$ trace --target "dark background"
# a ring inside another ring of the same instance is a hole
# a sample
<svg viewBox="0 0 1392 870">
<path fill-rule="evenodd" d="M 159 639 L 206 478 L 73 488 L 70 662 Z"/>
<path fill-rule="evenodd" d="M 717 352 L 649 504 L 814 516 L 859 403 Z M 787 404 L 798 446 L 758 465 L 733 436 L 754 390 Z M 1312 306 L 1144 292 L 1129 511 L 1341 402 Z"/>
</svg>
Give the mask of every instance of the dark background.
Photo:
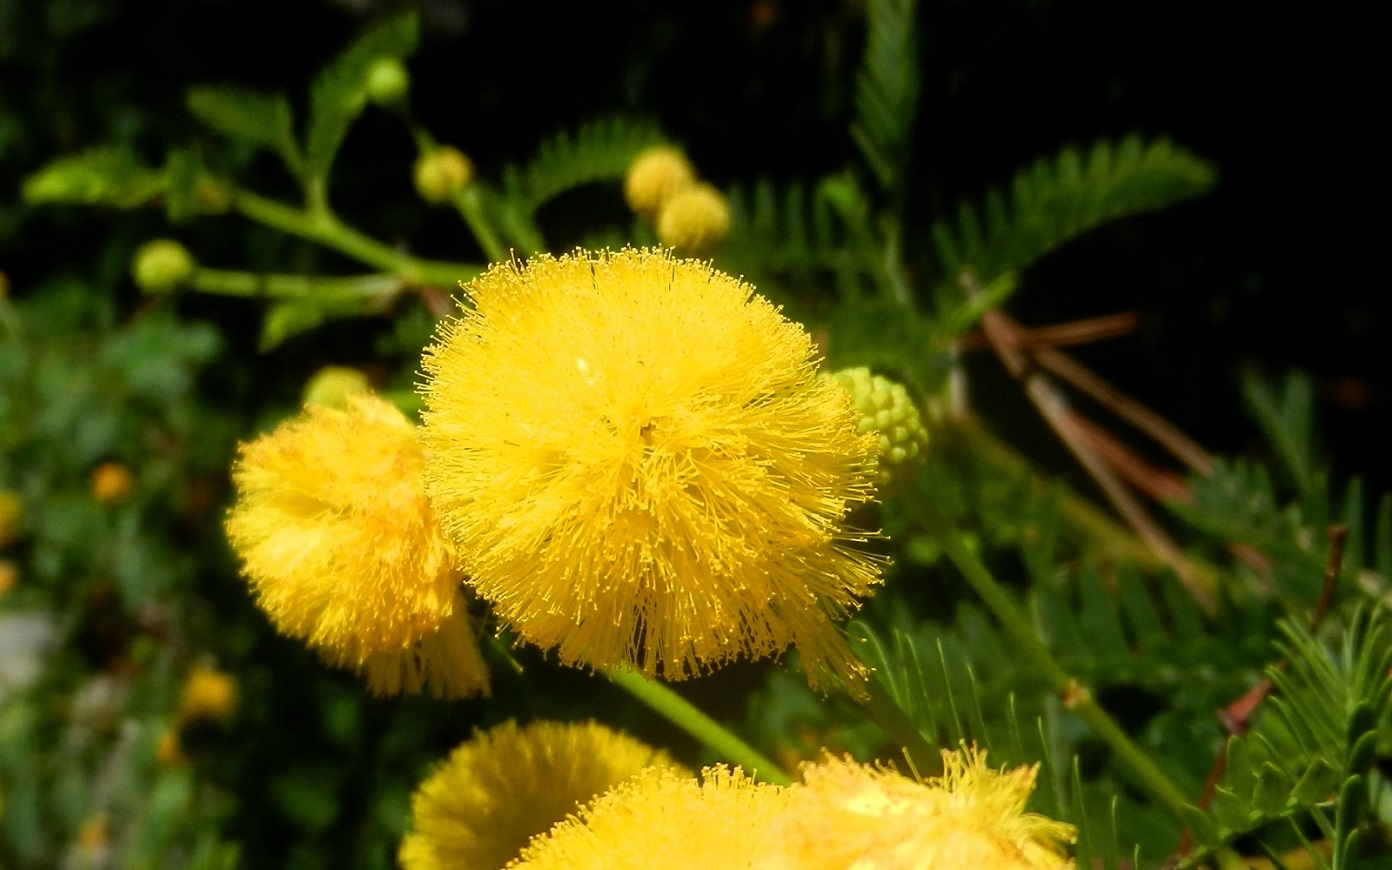
<svg viewBox="0 0 1392 870">
<path fill-rule="evenodd" d="M 1372 269 L 1384 183 L 1371 123 L 1385 101 L 1372 91 L 1377 62 L 1370 16 L 1351 4 L 1299 8 L 1248 3 L 959 1 L 921 4 L 922 93 L 910 204 L 917 225 L 1060 145 L 1133 131 L 1167 135 L 1217 164 L 1221 184 L 1204 200 L 1105 229 L 1055 255 L 1030 272 L 1010 311 L 1032 325 L 1125 310 L 1141 314 L 1136 335 L 1079 350 L 1081 358 L 1221 452 L 1249 449 L 1256 438 L 1238 399 L 1239 371 L 1307 369 L 1317 378 L 1325 444 L 1340 474 L 1365 473 L 1376 491 L 1389 487 L 1387 330 L 1381 274 Z M 540 138 L 595 114 L 624 111 L 656 116 L 717 185 L 764 175 L 787 179 L 835 171 L 857 160 L 846 130 L 864 29 L 862 2 L 537 2 L 422 0 L 423 40 L 413 70 L 412 105 L 437 136 L 468 151 L 485 175 L 531 154 Z M 19 296 L 61 273 L 78 274 L 139 304 L 124 268 L 139 241 L 169 232 L 161 215 L 27 207 L 17 202 L 20 179 L 54 157 L 106 142 L 129 142 L 157 163 L 166 144 L 208 139 L 183 108 L 183 89 L 191 83 L 234 81 L 288 89 L 301 106 L 312 73 L 374 17 L 401 5 L 360 0 L 297 2 L 253 0 L 0 0 L 0 267 Z M 395 120 L 371 111 L 352 131 L 334 174 L 335 201 L 344 215 L 382 238 L 409 238 L 423 253 L 458 259 L 478 256 L 456 229 L 431 229 L 406 180 L 412 146 Z M 256 312 L 241 303 L 184 299 L 190 316 L 215 318 L 234 332 L 233 352 L 255 367 L 303 369 L 352 354 L 340 331 L 293 343 L 267 361 L 253 354 Z M 245 266 L 251 252 L 273 258 L 275 241 L 233 217 L 211 217 L 179 229 L 178 234 L 209 265 Z M 290 194 L 290 182 L 268 158 L 246 158 L 242 168 L 261 190 Z M 998 387 L 982 360 L 982 390 Z"/>
</svg>

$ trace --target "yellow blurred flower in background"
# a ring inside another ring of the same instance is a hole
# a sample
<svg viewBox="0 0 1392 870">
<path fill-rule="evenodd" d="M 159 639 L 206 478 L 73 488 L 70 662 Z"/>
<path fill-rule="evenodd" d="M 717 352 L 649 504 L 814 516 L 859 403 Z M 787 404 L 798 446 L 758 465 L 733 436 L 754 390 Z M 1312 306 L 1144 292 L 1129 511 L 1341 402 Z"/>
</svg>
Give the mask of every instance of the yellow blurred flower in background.
<svg viewBox="0 0 1392 870">
<path fill-rule="evenodd" d="M 558 653 L 561 662 L 602 667 L 630 665 L 646 674 L 681 679 L 728 660 L 776 654 L 795 643 L 814 682 L 832 672 L 843 676 L 862 673 L 837 622 L 879 583 L 881 561 L 856 547 L 868 537 L 843 525 L 849 508 L 873 496 L 876 440 L 856 432 L 858 417 L 845 390 L 816 374 L 816 349 L 806 332 L 743 282 L 663 250 L 625 250 L 498 264 L 465 288 L 474 306 L 442 324 L 424 359 L 426 485 L 474 587 L 521 637 Z"/>
<path fill-rule="evenodd" d="M 186 675 L 177 716 L 183 721 L 202 719 L 221 721 L 228 717 L 236 703 L 237 693 L 236 680 L 230 675 L 209 667 L 196 666 Z"/>
<path fill-rule="evenodd" d="M 701 781 L 669 770 L 651 768 L 580 811 L 579 815 L 556 826 L 544 837 L 536 838 L 523 852 L 521 861 L 509 866 L 537 870 L 658 870 L 662 868 L 725 868 L 760 866 L 759 858 L 768 854 L 771 846 L 768 837 L 773 823 L 785 810 L 790 792 L 779 786 L 757 783 L 739 770 L 719 766 L 703 770 Z"/>
<path fill-rule="evenodd" d="M 227 520 L 227 536 L 242 559 L 258 603 L 281 632 L 303 639 L 330 662 L 364 673 L 373 692 L 386 695 L 427 689 L 438 696 L 459 697 L 488 692 L 487 672 L 460 594 L 455 551 L 443 535 L 422 487 L 421 469 L 423 457 L 414 427 L 394 406 L 371 394 L 349 395 L 345 410 L 314 406 L 269 434 L 243 446 L 232 475 L 239 494 Z"/>
<path fill-rule="evenodd" d="M 115 462 L 107 462 L 95 467 L 90 476 L 90 487 L 94 499 L 102 505 L 113 506 L 126 501 L 134 493 L 135 483 L 133 475 L 128 466 Z"/>
<path fill-rule="evenodd" d="M 599 795 L 652 765 L 688 774 L 664 752 L 594 722 L 580 723 L 539 722 L 521 727 L 510 721 L 473 737 L 459 747 L 418 789 L 412 799 L 413 831 L 404 838 L 398 858 L 405 870 L 430 870 L 447 867 L 499 868 L 516 857 L 532 837 L 544 833 Z"/>
<path fill-rule="evenodd" d="M 919 782 L 891 771 L 836 758 L 803 767 L 803 783 L 791 787 L 788 808 L 768 834 L 780 857 L 767 866 L 819 870 L 865 867 L 880 870 L 1059 870 L 1074 867 L 1062 848 L 1075 837 L 1073 826 L 1023 810 L 1035 784 L 1037 765 L 1001 772 L 986 767 L 984 752 L 943 750 L 944 775 Z"/>
<path fill-rule="evenodd" d="M 729 232 L 731 220 L 730 208 L 723 194 L 711 185 L 698 182 L 671 196 L 662 206 L 657 216 L 656 230 L 659 241 L 675 248 L 684 255 L 703 255 L 711 253 L 724 241 Z"/>
<path fill-rule="evenodd" d="M 625 199 L 634 212 L 650 220 L 654 218 L 665 203 L 675 194 L 693 184 L 696 178 L 695 168 L 683 153 L 672 146 L 660 145 L 646 149 L 637 156 L 628 167 L 624 182 Z"/>
</svg>

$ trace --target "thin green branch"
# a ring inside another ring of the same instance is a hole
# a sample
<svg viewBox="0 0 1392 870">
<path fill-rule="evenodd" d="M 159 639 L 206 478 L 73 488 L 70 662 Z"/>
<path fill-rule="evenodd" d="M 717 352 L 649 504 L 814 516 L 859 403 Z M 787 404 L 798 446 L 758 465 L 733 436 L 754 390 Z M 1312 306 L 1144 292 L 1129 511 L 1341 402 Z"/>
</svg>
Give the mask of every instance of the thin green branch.
<svg viewBox="0 0 1392 870">
<path fill-rule="evenodd" d="M 377 298 L 389 298 L 404 289 L 407 285 L 399 278 L 390 274 L 377 274 L 343 277 L 334 277 L 276 274 L 266 274 L 199 268 L 191 275 L 190 284 L 197 291 L 210 294 L 249 297 L 302 298 L 321 296 Z"/>
<path fill-rule="evenodd" d="M 779 785 L 789 785 L 793 780 L 782 768 L 691 704 L 664 684 L 628 669 L 614 669 L 603 672 L 611 681 L 717 753 L 762 780 Z"/>
<path fill-rule="evenodd" d="M 395 276 L 410 286 L 429 285 L 454 287 L 461 281 L 469 280 L 482 271 L 478 265 L 428 260 L 412 257 L 347 226 L 326 210 L 310 213 L 243 190 L 233 193 L 232 205 L 242 215 L 278 230 L 316 242 Z"/>
<path fill-rule="evenodd" d="M 1040 638 L 1032 625 L 982 563 L 963 542 L 948 520 L 929 502 L 921 500 L 914 504 L 927 529 L 1020 648 L 1024 658 L 1033 664 L 1060 698 L 1066 708 L 1083 720 L 1117 755 L 1145 787 L 1181 821 L 1188 802 L 1184 796 L 1147 754 L 1140 749 L 1082 685 L 1063 668 Z"/>
</svg>

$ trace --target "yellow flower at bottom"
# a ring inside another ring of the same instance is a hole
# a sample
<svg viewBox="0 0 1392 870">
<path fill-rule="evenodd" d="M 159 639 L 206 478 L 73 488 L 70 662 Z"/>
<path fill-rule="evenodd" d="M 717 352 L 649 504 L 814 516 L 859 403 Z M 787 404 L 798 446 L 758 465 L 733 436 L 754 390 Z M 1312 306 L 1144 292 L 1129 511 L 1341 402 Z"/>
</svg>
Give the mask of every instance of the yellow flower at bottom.
<svg viewBox="0 0 1392 870">
<path fill-rule="evenodd" d="M 843 870 L 857 868 L 884 870 L 1061 870 L 1074 866 L 1061 847 L 1075 838 L 1073 826 L 1023 810 L 1034 785 L 1038 767 L 1021 767 L 1002 773 L 986 767 L 984 754 L 969 748 L 961 752 L 944 750 L 944 776 L 920 782 L 883 769 L 833 758 L 803 768 L 803 783 L 791 787 L 788 810 L 770 835 L 780 850 L 780 859 L 768 866 L 802 870 Z"/>
<path fill-rule="evenodd" d="M 422 451 L 413 426 L 394 406 L 370 394 L 349 395 L 345 410 L 316 406 L 268 435 L 242 446 L 233 476 L 239 495 L 226 523 L 228 537 L 241 558 L 258 602 L 281 632 L 303 639 L 330 662 L 366 674 L 371 691 L 381 694 L 419 691 L 426 685 L 436 695 L 459 697 L 488 692 L 487 672 L 469 622 L 454 566 L 455 554 L 425 496 L 421 477 Z"/>
<path fill-rule="evenodd" d="M 578 816 L 556 825 L 546 836 L 535 839 L 511 867 L 544 870 L 668 870 L 676 868 L 704 870 L 761 866 L 760 858 L 770 850 L 770 828 L 786 807 L 789 791 L 776 785 L 757 783 L 738 770 L 719 766 L 703 770 L 702 781 L 667 770 L 649 769 L 581 810 Z"/>
<path fill-rule="evenodd" d="M 749 286 L 698 261 L 675 259 L 665 250 L 627 250 L 498 264 L 465 287 L 474 305 L 443 325 L 424 357 L 426 485 L 474 587 L 524 639 L 556 651 L 565 664 L 632 665 L 644 673 L 678 680 L 730 659 L 770 655 L 796 644 L 814 682 L 828 670 L 845 676 L 861 671 L 837 622 L 878 584 L 882 561 L 855 548 L 866 537 L 842 525 L 849 508 L 873 495 L 876 441 L 855 431 L 858 419 L 848 392 L 818 374 L 811 337 Z"/>
<path fill-rule="evenodd" d="M 398 856 L 404 870 L 434 870 L 438 868 L 499 868 L 516 856 L 532 837 L 541 834 L 596 797 L 648 767 L 680 770 L 668 754 L 593 722 L 578 724 L 539 722 L 521 728 L 512 721 L 479 734 L 461 746 L 417 790 L 412 801 L 414 832 L 405 837 Z"/>
</svg>

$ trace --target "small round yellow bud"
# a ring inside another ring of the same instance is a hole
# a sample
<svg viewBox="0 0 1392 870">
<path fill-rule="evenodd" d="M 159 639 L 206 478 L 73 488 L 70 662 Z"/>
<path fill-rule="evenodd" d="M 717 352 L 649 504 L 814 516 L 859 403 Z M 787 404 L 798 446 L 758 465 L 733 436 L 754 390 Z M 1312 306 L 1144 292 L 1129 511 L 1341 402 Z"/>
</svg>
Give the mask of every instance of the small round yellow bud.
<svg viewBox="0 0 1392 870">
<path fill-rule="evenodd" d="M 369 100 L 378 105 L 385 106 L 395 105 L 401 102 L 408 92 L 410 81 L 409 73 L 402 62 L 395 58 L 380 58 L 373 63 L 368 73 L 366 89 Z"/>
<path fill-rule="evenodd" d="M 146 243 L 137 251 L 132 264 L 132 276 L 137 286 L 145 292 L 158 293 L 170 292 L 190 279 L 196 268 L 195 260 L 185 247 L 176 241 L 165 239 L 158 239 Z"/>
<path fill-rule="evenodd" d="M 227 718 L 236 702 L 237 686 L 235 679 L 227 674 L 208 667 L 196 667 L 186 676 L 179 708 L 179 719 L 184 722 L 195 719 L 221 721 Z"/>
<path fill-rule="evenodd" d="M 670 146 L 663 145 L 650 148 L 640 153 L 629 166 L 625 177 L 624 190 L 627 203 L 638 214 L 650 220 L 654 218 L 665 203 L 676 193 L 694 184 L 696 176 L 694 168 L 688 159 L 678 150 Z"/>
<path fill-rule="evenodd" d="M 830 377 L 849 391 L 860 415 L 858 426 L 859 433 L 877 432 L 880 449 L 878 484 L 882 491 L 894 484 L 913 480 L 925 457 L 929 437 L 917 407 L 903 385 L 871 372 L 867 367 L 855 367 L 831 373 Z"/>
<path fill-rule="evenodd" d="M 96 501 L 107 506 L 114 506 L 128 499 L 134 491 L 134 478 L 129 468 L 117 462 L 106 462 L 93 469 L 90 479 L 91 492 Z"/>
<path fill-rule="evenodd" d="M 18 539 L 22 530 L 23 520 L 23 503 L 18 493 L 4 489 L 0 494 L 0 548 L 4 548 Z"/>
<path fill-rule="evenodd" d="M 465 188 L 472 180 L 473 166 L 469 158 L 457 149 L 447 146 L 442 146 L 423 154 L 417 159 L 414 169 L 414 183 L 417 191 L 423 199 L 432 204 L 441 204 L 449 200 L 454 192 Z"/>
<path fill-rule="evenodd" d="M 703 254 L 714 250 L 728 235 L 730 224 L 730 210 L 724 196 L 712 186 L 703 183 L 690 186 L 672 196 L 662 207 L 658 217 L 656 228 L 659 241 L 686 254 Z"/>
<path fill-rule="evenodd" d="M 13 560 L 0 560 L 0 597 L 2 597 L 10 591 L 19 581 L 19 571 Z"/>
<path fill-rule="evenodd" d="M 313 375 L 304 390 L 302 402 L 304 407 L 323 406 L 340 410 L 346 409 L 349 396 L 372 391 L 367 377 L 358 369 L 336 366 L 326 366 Z"/>
</svg>

